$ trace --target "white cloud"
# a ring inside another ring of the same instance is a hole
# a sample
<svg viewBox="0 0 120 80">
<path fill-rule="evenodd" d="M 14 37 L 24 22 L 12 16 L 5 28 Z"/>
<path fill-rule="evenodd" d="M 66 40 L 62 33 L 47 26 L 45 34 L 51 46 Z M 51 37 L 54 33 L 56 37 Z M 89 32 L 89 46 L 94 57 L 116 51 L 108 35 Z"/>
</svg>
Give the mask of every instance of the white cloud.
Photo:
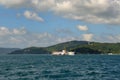
<svg viewBox="0 0 120 80">
<path fill-rule="evenodd" d="M 23 35 L 27 33 L 27 32 L 24 27 L 17 29 L 18 28 L 10 29 L 6 27 L 0 27 L 0 36 L 4 36 L 8 35 L 6 36 L 11 35 Z"/>
<path fill-rule="evenodd" d="M 55 4 L 55 0 L 29 0 L 30 4 L 30 6 L 36 10 L 41 11 L 48 11 L 52 9 Z"/>
<path fill-rule="evenodd" d="M 24 16 L 28 19 L 35 20 L 41 22 L 45 21 L 40 17 L 39 16 L 37 13 L 29 11 L 25 11 L 24 14 Z"/>
<path fill-rule="evenodd" d="M 0 4 L 8 8 L 11 7 L 15 7 L 13 8 L 20 6 L 18 7 L 22 7 L 23 4 L 26 4 L 27 0 L 0 0 Z"/>
<path fill-rule="evenodd" d="M 15 37 L 10 37 L 9 41 L 12 43 L 14 42 L 14 44 L 18 44 L 22 42 L 22 40 Z"/>
<path fill-rule="evenodd" d="M 13 34 L 19 35 L 23 35 L 27 33 L 27 32 L 23 26 L 22 28 L 18 29 L 13 29 L 12 33 L 13 31 Z"/>
<path fill-rule="evenodd" d="M 114 4 L 113 6 L 113 1 L 107 0 L 83 0 L 85 1 L 81 0 L 76 0 L 73 2 L 70 0 L 67 1 L 71 2 L 72 10 L 70 8 L 68 13 L 68 9 L 59 10 L 59 8 L 54 10 L 56 11 L 55 12 L 59 14 L 57 15 L 61 15 L 61 13 L 63 17 L 64 15 L 64 17 L 73 19 L 83 21 L 94 23 L 99 23 L 114 24 L 120 24 L 119 19 L 120 21 L 120 15 L 119 17 L 120 13 L 120 10 L 116 9 L 118 10 L 116 10 L 115 4 L 119 4 L 118 3 L 114 3 Z M 120 8 L 120 5 L 117 6 Z M 119 2 L 120 4 L 120 1 L 118 1 Z M 61 6 L 63 5 L 62 3 Z"/>
<path fill-rule="evenodd" d="M 39 33 L 31 32 L 24 28 L 23 27 L 19 28 L 14 28 L 0 27 L 0 47 L 18 47 L 23 48 L 33 46 L 43 47 L 52 45 L 60 43 L 69 41 L 74 40 L 83 40 L 90 41 L 105 42 L 119 42 L 120 40 L 120 36 L 119 34 L 111 35 L 112 34 L 97 35 L 89 33 L 90 34 L 81 34 L 80 36 L 76 35 L 66 35 L 62 36 L 58 34 L 51 34 L 47 32 Z"/>
<path fill-rule="evenodd" d="M 73 40 L 75 40 L 75 37 L 68 36 L 64 37 L 60 36 L 57 34 L 51 34 L 46 32 L 40 33 L 31 32 L 27 30 L 23 27 L 19 28 L 14 28 L 0 27 L 0 46 L 3 47 L 20 47 L 24 48 L 25 47 L 36 46 L 43 47 L 53 45 L 59 43 L 68 41 Z"/>
<path fill-rule="evenodd" d="M 120 24 L 120 8 L 119 10 L 120 6 L 120 0 L 73 0 L 75 1 L 71 0 L 0 0 L 0 5 L 2 5 L 9 8 L 13 7 L 16 8 L 16 7 L 19 8 L 31 8 L 38 11 L 44 11 L 48 12 L 49 11 L 61 16 L 63 16 L 63 17 L 72 19 L 77 20 L 88 22 L 95 23 L 112 24 Z M 37 20 L 40 20 L 40 18 L 37 18 Z M 34 15 L 38 16 L 35 14 L 34 14 Z"/>
<path fill-rule="evenodd" d="M 57 15 L 58 14 L 63 15 L 67 13 L 71 13 L 73 10 L 72 2 L 70 1 L 63 1 L 61 2 L 57 2 L 53 9 Z"/>
<path fill-rule="evenodd" d="M 88 41 L 92 40 L 93 36 L 93 34 L 84 34 L 82 35 L 84 40 Z"/>
<path fill-rule="evenodd" d="M 8 8 L 33 8 L 37 10 L 44 11 L 45 10 L 49 10 L 54 4 L 55 0 L 0 0 L 0 5 L 4 6 Z M 48 6 L 48 4 L 49 4 L 49 5 Z"/>
<path fill-rule="evenodd" d="M 120 35 L 118 34 L 110 35 L 112 34 L 105 34 L 103 35 L 95 35 L 94 40 L 94 41 L 101 42 L 106 42 L 109 43 L 107 42 L 114 43 L 119 42 L 120 40 Z"/>
<path fill-rule="evenodd" d="M 47 46 L 54 43 L 53 39 L 55 39 L 52 35 L 46 32 L 44 33 L 36 33 L 30 32 L 23 27 L 19 28 L 10 28 L 12 29 L 5 27 L 0 27 L 0 46 L 2 47 L 6 46 L 4 47 L 23 47 L 38 46 Z M 50 41 L 52 42 L 49 42 Z"/>
<path fill-rule="evenodd" d="M 78 25 L 77 28 L 82 31 L 87 31 L 88 29 L 88 27 L 86 26 Z"/>
<path fill-rule="evenodd" d="M 0 36 L 10 35 L 11 34 L 9 30 L 7 29 L 9 28 L 4 27 L 0 27 Z"/>
</svg>

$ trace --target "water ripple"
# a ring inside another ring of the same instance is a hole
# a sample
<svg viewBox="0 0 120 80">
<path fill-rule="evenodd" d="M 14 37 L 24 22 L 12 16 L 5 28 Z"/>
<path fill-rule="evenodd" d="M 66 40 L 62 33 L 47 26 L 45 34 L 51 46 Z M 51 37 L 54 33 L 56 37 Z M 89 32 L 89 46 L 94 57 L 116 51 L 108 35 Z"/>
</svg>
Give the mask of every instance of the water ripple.
<svg viewBox="0 0 120 80">
<path fill-rule="evenodd" d="M 120 56 L 116 56 L 100 55 L 85 55 L 67 56 L 60 56 L 42 55 L 5 55 L 7 56 L 3 55 L 5 56 L 0 56 L 0 80 L 120 80 L 120 65 L 119 60 L 120 62 Z"/>
</svg>

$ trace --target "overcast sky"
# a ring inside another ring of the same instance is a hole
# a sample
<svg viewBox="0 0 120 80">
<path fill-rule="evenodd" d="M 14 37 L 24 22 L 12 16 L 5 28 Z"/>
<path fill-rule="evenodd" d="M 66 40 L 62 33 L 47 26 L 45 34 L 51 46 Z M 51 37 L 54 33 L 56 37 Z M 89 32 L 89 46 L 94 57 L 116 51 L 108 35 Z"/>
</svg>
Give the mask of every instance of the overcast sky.
<svg viewBox="0 0 120 80">
<path fill-rule="evenodd" d="M 33 46 L 43 47 L 52 45 L 63 42 L 75 40 L 84 40 L 88 41 L 105 42 L 120 42 L 120 0 L 0 0 L 0 47 L 12 47 L 23 48 Z"/>
</svg>

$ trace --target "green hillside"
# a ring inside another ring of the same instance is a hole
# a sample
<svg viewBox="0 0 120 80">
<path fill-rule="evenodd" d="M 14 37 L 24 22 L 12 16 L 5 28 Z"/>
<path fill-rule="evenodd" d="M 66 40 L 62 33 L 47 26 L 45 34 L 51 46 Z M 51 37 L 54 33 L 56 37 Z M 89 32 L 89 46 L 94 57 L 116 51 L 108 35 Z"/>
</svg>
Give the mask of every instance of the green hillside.
<svg viewBox="0 0 120 80">
<path fill-rule="evenodd" d="M 64 49 L 69 50 L 70 50 L 75 47 L 82 45 L 87 45 L 89 43 L 86 41 L 69 41 L 71 42 L 66 42 L 58 44 L 52 46 L 46 47 L 47 50 L 51 52 L 52 51 L 60 51 Z"/>
<path fill-rule="evenodd" d="M 69 51 L 75 51 L 76 54 L 101 54 L 112 53 L 119 54 L 120 52 L 120 43 L 102 43 L 94 42 L 80 41 L 69 41 L 71 42 L 66 42 L 62 43 L 47 47 L 44 48 L 34 47 L 27 48 L 20 50 L 15 51 L 10 54 L 45 54 L 52 53 L 54 51 L 60 51 L 64 49 L 65 49 Z"/>
<path fill-rule="evenodd" d="M 28 47 L 30 48 L 20 49 L 22 50 L 17 50 L 9 54 L 46 54 L 51 53 L 44 48 L 34 47 Z"/>
</svg>

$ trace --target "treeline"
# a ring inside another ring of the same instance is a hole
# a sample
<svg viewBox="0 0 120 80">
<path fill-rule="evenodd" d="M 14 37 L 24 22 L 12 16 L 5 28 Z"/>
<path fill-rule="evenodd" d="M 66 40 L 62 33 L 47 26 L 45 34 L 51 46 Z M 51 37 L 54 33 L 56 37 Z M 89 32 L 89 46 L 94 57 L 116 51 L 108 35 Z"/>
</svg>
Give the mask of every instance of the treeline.
<svg viewBox="0 0 120 80">
<path fill-rule="evenodd" d="M 86 52 L 91 53 L 96 53 L 94 54 L 98 53 L 96 54 L 101 53 L 101 54 L 112 53 L 119 54 L 120 52 L 120 43 L 100 43 L 92 42 L 87 45 L 80 45 L 73 48 L 71 48 L 71 50 L 76 52 L 77 53 L 88 53 Z"/>
</svg>

